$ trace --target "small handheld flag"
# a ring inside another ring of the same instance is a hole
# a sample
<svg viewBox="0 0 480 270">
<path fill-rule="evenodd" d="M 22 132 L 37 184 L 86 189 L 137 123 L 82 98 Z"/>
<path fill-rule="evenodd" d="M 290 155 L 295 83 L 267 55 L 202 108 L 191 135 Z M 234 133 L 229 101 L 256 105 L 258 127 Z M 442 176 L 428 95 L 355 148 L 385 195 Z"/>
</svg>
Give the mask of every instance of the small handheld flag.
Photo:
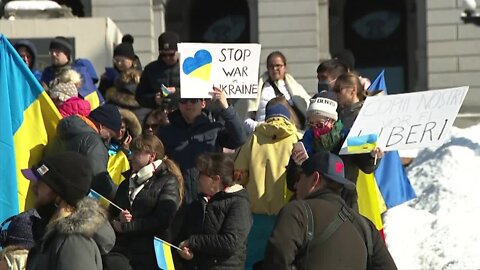
<svg viewBox="0 0 480 270">
<path fill-rule="evenodd" d="M 364 135 L 356 137 L 348 138 L 347 141 L 347 149 L 349 153 L 368 153 L 372 151 L 377 147 L 377 143 L 378 137 L 376 134 L 367 134 L 369 135 Z"/>
<path fill-rule="evenodd" d="M 166 97 L 171 94 L 170 93 L 170 92 L 167 87 L 163 84 L 161 86 L 162 95 L 165 97 Z"/>
<path fill-rule="evenodd" d="M 158 266 L 160 269 L 169 270 L 173 270 L 175 269 L 174 265 L 171 251 L 171 247 L 181 251 L 181 249 L 159 238 L 155 237 L 154 238 L 154 247 Z"/>
<path fill-rule="evenodd" d="M 124 209 L 123 209 L 105 197 L 99 193 L 92 189 L 90 189 L 91 193 L 90 192 L 89 196 L 95 199 L 101 198 L 106 201 L 110 204 L 116 208 L 121 211 L 124 211 Z"/>
</svg>

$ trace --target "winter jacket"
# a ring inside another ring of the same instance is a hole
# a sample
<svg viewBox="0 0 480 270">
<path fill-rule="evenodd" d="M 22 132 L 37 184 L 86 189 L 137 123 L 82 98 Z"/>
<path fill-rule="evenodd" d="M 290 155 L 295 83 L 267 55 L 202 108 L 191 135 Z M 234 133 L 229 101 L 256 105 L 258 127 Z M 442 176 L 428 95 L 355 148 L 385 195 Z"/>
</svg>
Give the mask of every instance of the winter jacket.
<svg viewBox="0 0 480 270">
<path fill-rule="evenodd" d="M 204 211 L 204 216 L 203 223 L 198 234 L 191 235 L 188 239 L 189 245 L 193 252 L 196 266 L 198 270 L 217 269 L 244 269 L 246 254 L 246 248 L 247 238 L 252 222 L 247 192 L 239 185 L 234 185 L 226 190 L 215 194 L 208 202 Z"/>
<path fill-rule="evenodd" d="M 115 80 L 119 77 L 120 73 L 115 67 L 105 67 L 105 72 L 101 75 L 99 84 L 98 89 L 101 93 L 106 99 L 106 90 L 114 86 Z"/>
<path fill-rule="evenodd" d="M 188 125 L 183 118 L 179 110 L 173 112 L 169 115 L 170 125 L 160 127 L 157 132 L 157 136 L 160 138 L 164 145 L 167 156 L 171 158 L 178 163 L 182 171 L 185 182 L 185 202 L 189 203 L 196 199 L 198 192 L 197 182 L 198 172 L 195 167 L 195 162 L 198 155 L 205 152 L 221 152 L 223 147 L 233 149 L 241 146 L 246 140 L 246 135 L 240 120 L 232 107 L 229 107 L 222 111 L 220 115 L 224 122 L 218 121 L 214 122 L 204 113 L 198 116 L 192 124 Z"/>
<path fill-rule="evenodd" d="M 85 117 L 89 115 L 91 111 L 91 107 L 89 102 L 83 99 L 76 97 L 72 97 L 67 100 L 61 105 L 58 107 L 60 114 L 61 112 L 62 117 L 66 117 L 72 115 L 78 114 Z"/>
<path fill-rule="evenodd" d="M 259 125 L 246 144 L 242 146 L 235 161 L 235 170 L 237 170 L 248 173 L 248 178 L 245 184 L 252 207 L 252 213 L 259 214 L 276 215 L 278 212 L 289 199 L 291 193 L 286 191 L 286 170 L 293 147 L 293 144 L 297 142 L 298 138 L 295 125 L 281 117 L 274 117 Z"/>
<path fill-rule="evenodd" d="M 30 65 L 29 68 L 37 80 L 40 81 L 42 76 L 42 72 L 36 68 L 35 64 L 36 64 L 37 55 L 37 51 L 36 47 L 31 41 L 27 40 L 21 40 L 16 43 L 15 42 L 14 48 L 18 51 L 20 47 L 25 47 L 30 53 L 32 57 L 32 60 Z"/>
<path fill-rule="evenodd" d="M 126 180 L 121 183 L 115 197 L 114 202 L 123 209 L 129 210 L 133 217 L 131 222 L 121 224 L 123 233 L 117 233 L 117 240 L 114 251 L 121 252 L 130 259 L 130 263 L 133 269 L 158 269 L 154 251 L 153 240 L 154 236 L 170 242 L 172 241 L 171 228 L 171 224 L 180 205 L 180 198 L 178 181 L 166 168 L 162 163 L 156 170 L 153 176 L 148 180 L 143 188 L 136 196 L 132 204 L 130 204 L 129 197 L 129 184 L 130 180 Z M 110 212 L 112 217 L 118 217 L 119 212 L 117 208 L 110 207 Z"/>
<path fill-rule="evenodd" d="M 157 92 L 161 91 L 161 86 L 162 84 L 167 87 L 175 87 L 178 93 L 180 89 L 180 69 L 178 61 L 174 66 L 166 66 L 159 56 L 158 60 L 152 62 L 147 65 L 142 73 L 139 84 L 136 91 L 136 98 L 142 107 L 155 108 L 156 104 L 154 98 Z"/>
<path fill-rule="evenodd" d="M 297 82 L 290 74 L 286 74 L 285 78 L 285 82 L 293 103 L 292 105 L 296 107 L 303 117 L 306 120 L 306 115 L 307 107 L 310 102 L 310 97 L 309 95 L 302 85 Z M 242 99 L 238 100 L 235 104 L 235 108 L 239 116 L 242 120 L 248 117 L 248 112 L 255 112 L 258 110 L 262 96 L 262 92 L 264 85 L 268 80 L 268 73 L 264 72 L 260 78 L 258 84 L 260 91 L 258 91 L 256 99 Z"/>
<path fill-rule="evenodd" d="M 95 92 L 97 95 L 99 104 L 103 104 L 104 102 L 103 96 L 100 93 L 95 85 L 95 78 L 91 76 L 96 76 L 95 71 L 88 67 L 88 60 L 84 59 L 79 59 L 71 64 L 70 63 L 64 66 L 59 67 L 49 66 L 45 68 L 42 74 L 41 82 L 47 84 L 45 85 L 50 86 L 50 84 L 56 77 L 59 74 L 66 69 L 73 69 L 78 72 L 81 76 L 82 80 L 82 85 L 78 91 L 80 97 L 85 98 L 91 94 Z"/>
<path fill-rule="evenodd" d="M 57 129 L 58 145 L 56 150 L 74 151 L 85 155 L 89 160 L 93 170 L 94 177 L 92 183 L 92 188 L 99 193 L 108 198 L 113 199 L 116 191 L 116 187 L 107 171 L 108 157 L 109 159 L 107 148 L 104 142 L 91 122 L 88 118 L 83 118 L 77 115 L 73 115 L 60 120 Z"/>
<path fill-rule="evenodd" d="M 308 246 L 308 250 L 302 249 L 304 244 L 307 226 L 307 218 L 306 211 L 301 201 L 296 200 L 289 203 L 279 212 L 277 222 L 267 245 L 262 269 L 291 269 L 295 265 L 297 269 L 326 269 L 330 270 L 343 269 L 367 269 L 367 262 L 368 254 L 364 229 L 358 219 L 363 218 L 368 222 L 368 228 L 371 232 L 373 245 L 373 253 L 371 257 L 371 266 L 368 270 L 383 270 L 396 269 L 395 263 L 387 249 L 383 240 L 373 224 L 367 219 L 357 214 L 352 214 L 352 222 L 348 219 L 344 222 L 340 226 L 327 240 L 320 242 L 319 237 L 338 214 L 341 208 L 345 204 L 339 195 L 327 189 L 323 189 L 310 194 L 305 200 L 312 210 L 314 227 L 314 235 Z"/>
<path fill-rule="evenodd" d="M 114 87 L 112 87 L 108 89 L 107 88 L 105 98 L 107 103 L 109 103 L 125 109 L 131 110 L 137 117 L 139 122 L 142 124 L 146 117 L 151 110 L 151 109 L 141 107 L 135 98 L 134 94 L 118 90 Z"/>
<path fill-rule="evenodd" d="M 34 248 L 31 249 L 28 257 L 27 266 L 27 270 L 42 270 L 46 269 L 53 270 L 81 270 L 85 269 L 94 270 L 96 269 L 101 270 L 103 269 L 101 256 L 109 252 L 112 248 L 115 242 L 115 235 L 113 229 L 108 222 L 106 214 L 97 201 L 90 198 L 83 198 L 76 206 L 75 212 L 66 218 L 62 218 L 54 222 Z"/>
</svg>

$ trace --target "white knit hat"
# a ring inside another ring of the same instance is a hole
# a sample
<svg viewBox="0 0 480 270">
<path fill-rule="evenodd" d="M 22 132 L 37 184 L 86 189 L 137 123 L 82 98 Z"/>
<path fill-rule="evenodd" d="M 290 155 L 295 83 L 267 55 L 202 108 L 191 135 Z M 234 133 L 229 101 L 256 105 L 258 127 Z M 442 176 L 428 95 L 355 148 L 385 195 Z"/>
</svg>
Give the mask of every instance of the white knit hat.
<svg viewBox="0 0 480 270">
<path fill-rule="evenodd" d="M 57 98 L 61 101 L 63 102 L 72 97 L 74 97 L 78 96 L 78 91 L 74 83 L 72 82 L 69 82 L 65 83 L 59 83 L 54 86 L 53 87 L 50 91 L 50 96 L 53 98 Z"/>
<path fill-rule="evenodd" d="M 307 111 L 307 114 L 316 114 L 330 118 L 336 121 L 338 120 L 338 115 L 337 111 L 338 104 L 333 93 L 323 91 L 310 100 L 310 104 Z"/>
</svg>

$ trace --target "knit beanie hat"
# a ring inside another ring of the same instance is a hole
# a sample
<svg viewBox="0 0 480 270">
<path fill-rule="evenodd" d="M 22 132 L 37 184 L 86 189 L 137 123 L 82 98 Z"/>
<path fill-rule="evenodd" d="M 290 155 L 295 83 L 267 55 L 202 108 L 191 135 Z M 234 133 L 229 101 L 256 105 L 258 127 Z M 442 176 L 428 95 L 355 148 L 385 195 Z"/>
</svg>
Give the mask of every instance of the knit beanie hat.
<svg viewBox="0 0 480 270">
<path fill-rule="evenodd" d="M 290 121 L 290 117 L 291 115 L 289 110 L 288 109 L 288 108 L 281 104 L 274 104 L 276 105 L 268 106 L 266 110 L 266 114 L 265 118 L 266 120 L 273 117 L 282 117 L 289 121 Z"/>
<path fill-rule="evenodd" d="M 49 47 L 49 50 L 56 49 L 57 49 L 63 52 L 70 58 L 73 48 L 69 41 L 65 37 L 61 36 L 58 36 L 51 40 Z"/>
<path fill-rule="evenodd" d="M 98 107 L 89 114 L 88 118 L 89 118 L 94 121 L 103 125 L 118 133 L 120 131 L 121 127 L 121 116 L 117 106 L 110 104 L 105 104 L 103 105 Z"/>
<path fill-rule="evenodd" d="M 75 84 L 72 82 L 67 82 L 65 83 L 59 83 L 53 86 L 53 87 L 50 91 L 50 95 L 52 99 L 58 98 L 60 101 L 64 102 L 69 99 L 73 97 L 77 97 L 78 95 L 78 91 Z"/>
<path fill-rule="evenodd" d="M 315 95 L 314 95 L 310 102 L 307 112 L 308 115 L 312 114 L 316 114 L 330 118 L 336 121 L 338 120 L 338 115 L 337 111 L 338 104 L 336 100 L 336 97 L 334 93 L 330 91 L 323 91 Z"/>
<path fill-rule="evenodd" d="M 114 57 L 119 56 L 121 56 L 126 57 L 131 59 L 135 59 L 135 55 L 133 47 L 131 43 L 121 43 L 115 47 L 113 55 Z"/>
<path fill-rule="evenodd" d="M 166 50 L 173 50 L 177 51 L 177 42 L 178 44 L 180 40 L 179 35 L 173 32 L 165 32 L 159 36 L 158 41 L 159 51 Z"/>
<path fill-rule="evenodd" d="M 31 209 L 9 218 L 2 223 L 2 231 L 0 237 L 0 245 L 4 248 L 12 245 L 21 247 L 27 249 L 31 249 L 35 244 L 32 230 L 34 219 L 36 218 L 40 219 L 40 217 L 35 209 Z M 7 229 L 3 230 L 3 225 L 8 222 L 10 222 Z"/>
<path fill-rule="evenodd" d="M 71 205 L 74 206 L 89 193 L 90 188 L 93 176 L 92 168 L 88 159 L 81 154 L 71 151 L 66 151 L 47 157 L 32 169 L 26 169 L 22 170 L 22 174 L 28 179 L 34 181 L 42 181 L 47 185 L 64 200 Z"/>
</svg>

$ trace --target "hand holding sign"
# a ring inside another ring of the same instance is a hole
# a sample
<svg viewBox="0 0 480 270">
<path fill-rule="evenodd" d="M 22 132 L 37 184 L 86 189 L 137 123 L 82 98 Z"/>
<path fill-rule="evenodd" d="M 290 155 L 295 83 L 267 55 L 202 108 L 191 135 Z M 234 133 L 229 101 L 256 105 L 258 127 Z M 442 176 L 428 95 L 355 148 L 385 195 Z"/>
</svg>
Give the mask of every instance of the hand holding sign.
<svg viewBox="0 0 480 270">
<path fill-rule="evenodd" d="M 220 89 L 214 86 L 213 87 L 213 91 L 209 92 L 209 93 L 212 97 L 212 101 L 217 102 L 219 103 L 222 109 L 227 109 L 228 107 L 228 102 L 225 93 Z"/>
</svg>

